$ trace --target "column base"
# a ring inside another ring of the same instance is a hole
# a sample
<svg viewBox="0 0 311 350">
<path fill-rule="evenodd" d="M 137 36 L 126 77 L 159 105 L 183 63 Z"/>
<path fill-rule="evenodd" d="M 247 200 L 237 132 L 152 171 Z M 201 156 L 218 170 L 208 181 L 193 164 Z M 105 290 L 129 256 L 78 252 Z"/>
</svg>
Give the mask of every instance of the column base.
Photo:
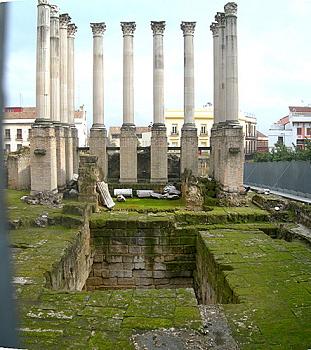
<svg viewBox="0 0 311 350">
<path fill-rule="evenodd" d="M 72 140 L 73 148 L 73 172 L 74 174 L 78 174 L 79 162 L 79 153 L 78 149 L 79 145 L 78 131 L 76 127 L 74 125 L 72 126 L 71 127 Z"/>
<path fill-rule="evenodd" d="M 193 176 L 198 176 L 198 141 L 197 130 L 193 124 L 186 124 L 182 127 L 181 134 L 181 162 L 180 160 L 181 168 L 181 176 L 186 170 L 188 171 L 190 170 Z"/>
<path fill-rule="evenodd" d="M 237 122 L 232 123 L 229 121 L 227 122 L 212 128 L 211 136 L 213 168 L 214 170 L 214 179 L 220 184 L 222 191 L 230 193 L 238 193 L 243 192 L 243 178 L 244 156 L 244 139 L 242 126 L 236 123 Z"/>
<path fill-rule="evenodd" d="M 65 125 L 64 128 L 65 142 L 66 162 L 66 181 L 69 182 L 73 177 L 73 140 L 72 135 L 71 128 L 69 125 Z"/>
<path fill-rule="evenodd" d="M 153 183 L 166 184 L 168 181 L 168 165 L 167 152 L 168 148 L 167 143 L 166 127 L 162 124 L 154 124 L 152 128 L 151 143 L 151 175 L 150 182 Z"/>
<path fill-rule="evenodd" d="M 138 142 L 136 134 L 136 127 L 128 124 L 123 124 L 121 128 L 120 139 L 120 176 L 119 183 L 137 183 L 137 146 Z"/>
<path fill-rule="evenodd" d="M 92 155 L 94 155 L 98 157 L 97 165 L 99 169 L 99 175 L 100 181 L 106 180 L 107 179 L 108 169 L 108 159 L 106 150 L 107 146 L 107 132 L 105 128 L 106 127 L 92 127 L 90 130 L 89 147 L 91 156 Z"/>
<path fill-rule="evenodd" d="M 55 128 L 56 146 L 57 169 L 57 186 L 59 190 L 59 191 L 63 191 L 65 189 L 66 185 L 66 150 L 65 131 L 63 126 L 59 123 L 58 123 L 53 127 Z"/>
<path fill-rule="evenodd" d="M 30 168 L 31 176 L 31 194 L 35 194 L 39 192 L 47 191 L 57 193 L 57 171 L 56 148 L 55 130 L 52 123 L 49 121 L 44 121 L 37 119 L 32 127 L 30 135 L 30 158 L 31 170 Z"/>
</svg>

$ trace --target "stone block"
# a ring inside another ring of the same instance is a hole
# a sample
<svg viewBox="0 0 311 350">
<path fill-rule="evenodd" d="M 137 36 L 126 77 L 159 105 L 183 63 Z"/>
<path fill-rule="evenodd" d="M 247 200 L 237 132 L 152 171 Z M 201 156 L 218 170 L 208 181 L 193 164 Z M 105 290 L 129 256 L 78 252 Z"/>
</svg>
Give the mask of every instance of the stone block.
<svg viewBox="0 0 311 350">
<path fill-rule="evenodd" d="M 48 191 L 57 192 L 57 169 L 56 146 L 55 130 L 51 122 L 42 122 L 38 121 L 33 124 L 30 135 L 30 147 L 31 179 L 31 194 L 35 194 L 39 192 Z M 39 153 L 35 150 L 44 150 L 44 154 Z"/>
<path fill-rule="evenodd" d="M 136 254 L 138 254 L 142 252 L 142 248 L 138 246 L 131 246 L 130 244 L 129 249 L 129 253 Z"/>
<path fill-rule="evenodd" d="M 138 255 L 134 256 L 134 260 L 133 258 L 134 263 L 140 263 L 145 262 L 145 257 L 141 255 Z"/>
<path fill-rule="evenodd" d="M 31 182 L 30 173 L 30 155 L 29 150 L 28 152 L 24 152 L 20 154 L 9 154 L 7 159 L 8 179 L 8 188 L 18 190 L 29 190 Z"/>
<path fill-rule="evenodd" d="M 144 262 L 137 262 L 139 263 L 134 263 L 134 268 L 137 270 L 142 269 L 140 270 L 144 270 L 146 265 L 145 264 Z"/>
<path fill-rule="evenodd" d="M 90 131 L 89 145 L 90 149 L 90 153 L 91 155 L 95 155 L 98 159 L 99 177 L 101 181 L 105 180 L 107 179 L 108 169 L 108 159 L 106 150 L 107 144 L 107 132 L 105 128 L 91 128 Z"/>
<path fill-rule="evenodd" d="M 110 245 L 109 248 L 110 253 L 115 254 L 124 254 L 128 253 L 128 245 Z"/>
<path fill-rule="evenodd" d="M 160 279 L 158 278 L 162 279 L 166 277 L 167 277 L 166 272 L 167 271 L 154 271 L 153 273 L 153 277 L 156 279 Z"/>
<path fill-rule="evenodd" d="M 136 134 L 136 130 L 134 126 L 125 126 L 125 125 L 121 127 L 120 142 L 120 183 L 137 183 L 137 148 L 138 140 Z"/>
<path fill-rule="evenodd" d="M 162 263 L 154 263 L 154 270 L 163 271 L 167 270 L 166 269 L 166 264 Z"/>
<path fill-rule="evenodd" d="M 73 176 L 73 140 L 71 130 L 71 126 L 70 128 L 69 126 L 64 128 L 65 144 L 65 148 L 66 168 L 66 180 L 67 182 L 71 180 Z"/>
<path fill-rule="evenodd" d="M 151 176 L 150 183 L 161 183 L 166 184 L 168 180 L 168 170 L 167 147 L 167 141 L 166 130 L 165 126 L 158 126 L 154 125 L 152 129 L 151 144 Z"/>
<path fill-rule="evenodd" d="M 184 125 L 181 132 L 181 153 L 180 164 L 181 168 L 180 169 L 182 175 L 186 169 L 191 171 L 194 176 L 198 176 L 198 142 L 197 129 L 194 127 L 189 128 Z"/>
</svg>

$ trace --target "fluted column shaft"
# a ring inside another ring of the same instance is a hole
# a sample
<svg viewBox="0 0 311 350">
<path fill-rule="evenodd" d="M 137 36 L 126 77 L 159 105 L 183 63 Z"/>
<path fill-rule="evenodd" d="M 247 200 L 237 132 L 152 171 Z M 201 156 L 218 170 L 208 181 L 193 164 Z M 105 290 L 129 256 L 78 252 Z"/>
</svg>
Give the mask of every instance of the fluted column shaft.
<svg viewBox="0 0 311 350">
<path fill-rule="evenodd" d="M 214 90 L 213 98 L 214 120 L 214 124 L 218 124 L 220 120 L 219 115 L 219 28 L 216 23 L 212 23 L 210 27 L 211 32 L 212 30 L 213 38 L 213 75 L 214 79 L 213 84 L 213 92 Z"/>
<path fill-rule="evenodd" d="M 196 22 L 182 22 L 181 27 L 183 32 L 184 40 L 184 124 L 189 125 L 194 125 L 194 60 L 193 39 Z"/>
<path fill-rule="evenodd" d="M 68 87 L 68 42 L 67 37 L 68 25 L 71 19 L 68 14 L 61 14 L 60 17 L 60 116 L 61 122 L 65 123 L 69 123 L 68 112 L 68 95 L 67 91 Z"/>
<path fill-rule="evenodd" d="M 91 23 L 91 25 L 93 36 L 93 127 L 99 128 L 100 127 L 104 127 L 104 73 L 103 50 L 103 36 L 106 29 L 106 24 L 103 22 L 99 23 Z"/>
<path fill-rule="evenodd" d="M 134 97 L 133 74 L 134 69 L 133 64 L 133 39 L 134 33 L 136 26 L 135 22 L 121 22 L 121 26 L 123 33 L 123 125 L 134 125 Z"/>
<path fill-rule="evenodd" d="M 219 96 L 218 94 L 219 110 L 219 122 L 226 122 L 226 56 L 225 33 L 225 14 L 221 12 L 218 12 L 215 17 L 217 23 L 219 34 L 218 58 L 219 61 L 218 66 L 218 74 L 219 78 L 218 85 L 218 90 Z"/>
<path fill-rule="evenodd" d="M 74 73 L 75 69 L 74 46 L 75 34 L 77 30 L 77 26 L 73 23 L 68 25 L 67 32 L 67 54 L 68 52 L 67 59 L 67 89 L 68 111 L 68 123 L 74 126 L 75 99 L 75 77 Z"/>
<path fill-rule="evenodd" d="M 46 0 L 39 0 L 37 8 L 37 42 L 36 65 L 36 98 L 37 118 L 50 120 L 50 6 Z"/>
<path fill-rule="evenodd" d="M 60 39 L 59 34 L 59 11 L 57 5 L 51 5 L 50 33 L 50 102 L 51 120 L 54 122 L 60 122 L 60 70 L 60 52 L 59 43 Z"/>
<path fill-rule="evenodd" d="M 157 21 L 151 21 L 151 28 L 153 31 L 153 125 L 164 125 L 164 65 L 163 42 L 163 36 L 165 28 L 165 22 L 163 21 L 155 22 Z"/>
<path fill-rule="evenodd" d="M 225 19 L 226 23 L 225 30 L 226 61 L 226 121 L 238 121 L 238 71 L 237 48 L 237 4 L 232 2 L 225 4 Z"/>
</svg>

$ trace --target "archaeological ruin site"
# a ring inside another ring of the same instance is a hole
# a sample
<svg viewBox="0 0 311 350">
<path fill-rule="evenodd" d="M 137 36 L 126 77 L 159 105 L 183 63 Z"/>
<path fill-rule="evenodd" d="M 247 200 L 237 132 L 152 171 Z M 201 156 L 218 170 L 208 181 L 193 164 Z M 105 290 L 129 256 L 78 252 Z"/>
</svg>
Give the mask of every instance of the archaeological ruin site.
<svg viewBox="0 0 311 350">
<path fill-rule="evenodd" d="M 14 271 L 13 283 L 18 312 L 18 336 L 21 349 L 33 349 L 194 350 L 205 349 L 224 350 L 311 349 L 311 211 L 309 206 L 290 200 L 245 189 L 243 185 L 243 131 L 238 119 L 238 72 L 237 3 L 226 3 L 223 12 L 217 12 L 210 27 L 214 62 L 214 122 L 211 135 L 208 177 L 198 177 L 198 138 L 194 120 L 194 44 L 196 23 L 183 21 L 179 40 L 184 40 L 184 118 L 181 133 L 180 157 L 173 183 L 168 164 L 168 146 L 164 115 L 164 39 L 166 22 L 151 21 L 150 39 L 153 43 L 153 117 L 150 156 L 147 160 L 150 173 L 145 181 L 140 181 L 138 171 L 140 164 L 138 140 L 135 130 L 133 47 L 136 26 L 135 22 L 121 22 L 120 39 L 123 34 L 123 116 L 117 162 L 110 161 L 104 115 L 104 39 L 107 28 L 105 22 L 90 23 L 90 35 L 93 39 L 93 122 L 90 131 L 88 148 L 79 149 L 77 130 L 74 125 L 75 77 L 75 38 L 78 28 L 67 13 L 60 14 L 58 7 L 45 0 L 38 0 L 37 13 L 36 120 L 30 131 L 30 150 L 8 158 L 8 211 Z M 110 181 L 108 167 L 117 168 L 118 179 Z M 29 182 L 25 181 L 25 174 L 29 174 Z"/>
</svg>

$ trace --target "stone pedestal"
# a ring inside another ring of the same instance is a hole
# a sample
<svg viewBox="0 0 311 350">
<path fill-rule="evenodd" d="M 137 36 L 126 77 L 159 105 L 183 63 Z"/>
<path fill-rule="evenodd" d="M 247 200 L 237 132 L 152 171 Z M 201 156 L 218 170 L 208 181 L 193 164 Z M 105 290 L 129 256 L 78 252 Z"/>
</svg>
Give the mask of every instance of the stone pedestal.
<svg viewBox="0 0 311 350">
<path fill-rule="evenodd" d="M 71 127 L 67 125 L 64 127 L 65 141 L 66 163 L 66 181 L 70 181 L 73 177 L 73 142 L 71 128 Z"/>
<path fill-rule="evenodd" d="M 55 130 L 52 123 L 47 121 L 42 121 L 37 119 L 33 125 L 31 130 L 30 141 L 30 151 L 31 173 L 31 194 L 35 194 L 44 191 L 48 191 L 57 192 L 57 172 L 56 149 L 56 145 Z"/>
<path fill-rule="evenodd" d="M 137 183 L 137 143 L 138 143 L 136 134 L 136 130 L 134 126 L 126 125 L 121 126 L 120 141 L 120 183 Z"/>
<path fill-rule="evenodd" d="M 193 176 L 198 176 L 198 141 L 197 130 L 195 127 L 184 125 L 181 131 L 181 162 L 180 160 L 181 168 L 181 176 L 186 169 L 191 170 Z"/>
<path fill-rule="evenodd" d="M 151 180 L 150 178 L 151 183 L 161 183 L 166 184 L 168 180 L 168 167 L 167 152 L 168 148 L 167 145 L 166 126 L 158 126 L 154 125 L 152 129 L 151 144 Z"/>
<path fill-rule="evenodd" d="M 55 128 L 56 146 L 57 169 L 57 185 L 59 189 L 60 190 L 64 189 L 66 185 L 66 150 L 65 133 L 64 128 L 61 124 L 57 124 L 53 127 Z"/>
<path fill-rule="evenodd" d="M 98 201 L 98 195 L 96 191 L 96 184 L 99 180 L 99 173 L 97 165 L 98 160 L 96 156 L 92 155 L 82 155 L 80 159 L 79 168 L 79 177 L 78 181 L 79 195 L 79 201 L 95 203 L 95 211 L 97 211 Z"/>
<path fill-rule="evenodd" d="M 106 149 L 107 145 L 107 132 L 105 128 L 99 128 L 93 127 L 90 129 L 90 133 L 89 144 L 90 154 L 96 156 L 97 158 L 97 166 L 99 170 L 99 175 L 100 181 L 104 181 L 107 179 L 108 169 L 108 161 Z"/>
<path fill-rule="evenodd" d="M 73 172 L 74 174 L 78 174 L 79 164 L 79 153 L 78 149 L 79 145 L 78 131 L 76 127 L 71 127 L 72 140 L 73 144 Z"/>
<path fill-rule="evenodd" d="M 229 123 L 223 123 L 213 127 L 211 137 L 213 139 L 212 146 L 214 176 L 215 180 L 219 183 L 223 191 L 233 193 L 238 193 L 243 190 L 243 177 L 244 155 L 243 129 L 239 124 Z"/>
</svg>

